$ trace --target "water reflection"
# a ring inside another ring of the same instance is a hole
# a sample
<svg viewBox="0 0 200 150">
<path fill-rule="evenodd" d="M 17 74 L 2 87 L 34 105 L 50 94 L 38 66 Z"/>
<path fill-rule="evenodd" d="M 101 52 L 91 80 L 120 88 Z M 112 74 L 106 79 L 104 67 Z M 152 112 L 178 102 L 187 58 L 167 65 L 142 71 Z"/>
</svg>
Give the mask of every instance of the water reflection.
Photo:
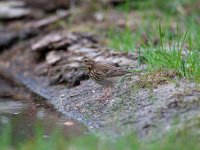
<svg viewBox="0 0 200 150">
<path fill-rule="evenodd" d="M 0 135 L 2 132 L 2 128 L 8 124 L 10 124 L 12 129 L 12 140 L 13 144 L 14 144 L 21 140 L 34 136 L 35 126 L 38 122 L 45 131 L 45 135 L 43 136 L 48 136 L 52 131 L 55 127 L 60 129 L 65 136 L 73 136 L 82 134 L 86 130 L 82 125 L 77 122 L 73 120 L 67 119 L 63 116 L 55 111 L 54 110 L 51 105 L 45 103 L 44 100 L 41 100 L 34 95 L 30 93 L 24 88 L 7 81 L 0 76 Z"/>
</svg>

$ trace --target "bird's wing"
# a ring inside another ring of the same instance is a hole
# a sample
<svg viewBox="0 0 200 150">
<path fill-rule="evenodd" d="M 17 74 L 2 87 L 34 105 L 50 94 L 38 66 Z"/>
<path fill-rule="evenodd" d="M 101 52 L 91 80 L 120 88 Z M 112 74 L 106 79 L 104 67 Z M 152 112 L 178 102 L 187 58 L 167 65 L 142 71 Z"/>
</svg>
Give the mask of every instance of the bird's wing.
<svg viewBox="0 0 200 150">
<path fill-rule="evenodd" d="M 117 76 L 121 76 L 126 74 L 129 73 L 129 72 L 123 69 L 119 68 L 114 68 L 116 69 L 111 69 L 111 70 L 107 72 L 106 76 L 108 77 Z"/>
<path fill-rule="evenodd" d="M 129 72 L 121 68 L 119 68 L 109 64 L 101 64 L 99 71 L 105 75 L 105 77 L 109 77 L 120 76 L 124 75 L 128 73 Z"/>
</svg>

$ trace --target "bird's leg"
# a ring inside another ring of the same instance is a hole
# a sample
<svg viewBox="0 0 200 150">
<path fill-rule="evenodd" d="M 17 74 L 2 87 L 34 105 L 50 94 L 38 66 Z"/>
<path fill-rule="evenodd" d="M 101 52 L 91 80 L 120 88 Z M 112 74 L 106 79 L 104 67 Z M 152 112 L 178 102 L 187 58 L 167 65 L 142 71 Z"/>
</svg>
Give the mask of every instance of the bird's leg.
<svg viewBox="0 0 200 150">
<path fill-rule="evenodd" d="M 107 97 L 111 96 L 112 89 L 110 88 L 112 87 L 107 87 L 107 90 L 105 92 Z"/>
<path fill-rule="evenodd" d="M 99 97 L 100 102 L 101 101 L 105 101 L 111 94 L 111 87 L 107 86 L 103 91 L 103 93 L 101 97 Z"/>
</svg>

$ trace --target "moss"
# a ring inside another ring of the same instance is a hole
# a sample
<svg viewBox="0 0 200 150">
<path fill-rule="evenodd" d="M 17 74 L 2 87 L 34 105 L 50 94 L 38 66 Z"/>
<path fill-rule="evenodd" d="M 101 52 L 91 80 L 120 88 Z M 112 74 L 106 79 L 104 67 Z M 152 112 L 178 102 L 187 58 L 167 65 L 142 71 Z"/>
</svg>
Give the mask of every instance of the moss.
<svg viewBox="0 0 200 150">
<path fill-rule="evenodd" d="M 159 85 L 161 85 L 169 83 L 174 77 L 178 75 L 176 71 L 166 70 L 155 70 L 157 71 L 147 73 L 143 75 L 141 75 L 137 81 L 137 86 L 140 88 L 155 88 Z"/>
</svg>

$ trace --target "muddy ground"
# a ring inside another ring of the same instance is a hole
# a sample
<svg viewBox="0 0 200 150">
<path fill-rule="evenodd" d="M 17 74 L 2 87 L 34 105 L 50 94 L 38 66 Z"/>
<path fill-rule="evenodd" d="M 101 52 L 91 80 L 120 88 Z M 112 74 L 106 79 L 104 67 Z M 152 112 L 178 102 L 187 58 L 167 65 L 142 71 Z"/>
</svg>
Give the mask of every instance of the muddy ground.
<svg viewBox="0 0 200 150">
<path fill-rule="evenodd" d="M 198 84 L 190 82 L 185 79 L 180 79 L 176 73 L 169 71 L 164 72 L 160 71 L 149 73 L 143 72 L 139 75 L 127 76 L 120 80 L 112 91 L 112 96 L 106 101 L 101 102 L 97 100 L 102 94 L 102 87 L 90 80 L 81 62 L 83 56 L 89 56 L 100 62 L 106 62 L 129 69 L 142 70 L 146 67 L 145 63 L 138 66 L 138 55 L 137 50 L 133 53 L 124 53 L 116 52 L 106 47 L 103 39 L 92 32 L 79 32 L 80 26 L 75 24 L 70 28 L 58 25 L 63 19 L 66 20 L 71 16 L 76 15 L 76 12 L 70 11 L 66 8 L 55 12 L 51 7 L 51 13 L 47 16 L 44 11 L 39 9 L 37 15 L 33 16 L 26 14 L 16 18 L 4 18 L 0 39 L 1 54 L 0 55 L 0 72 L 9 78 L 11 78 L 24 85 L 31 91 L 42 97 L 58 111 L 65 115 L 67 118 L 71 118 L 80 122 L 87 126 L 89 131 L 116 135 L 120 135 L 134 131 L 141 137 L 147 137 L 158 136 L 172 128 L 176 125 L 180 125 L 199 116 L 200 88 Z M 103 21 L 99 22 L 100 17 L 95 20 L 95 17 L 91 18 L 86 21 L 80 19 L 78 22 L 83 24 L 87 22 L 85 26 L 89 25 L 96 26 L 99 31 L 116 18 L 118 25 L 123 27 L 123 14 L 120 15 L 121 20 L 117 17 L 108 17 Z M 31 8 L 33 12 L 37 8 Z M 112 11 L 106 13 L 113 14 Z M 27 15 L 29 17 L 23 18 Z"/>
</svg>

